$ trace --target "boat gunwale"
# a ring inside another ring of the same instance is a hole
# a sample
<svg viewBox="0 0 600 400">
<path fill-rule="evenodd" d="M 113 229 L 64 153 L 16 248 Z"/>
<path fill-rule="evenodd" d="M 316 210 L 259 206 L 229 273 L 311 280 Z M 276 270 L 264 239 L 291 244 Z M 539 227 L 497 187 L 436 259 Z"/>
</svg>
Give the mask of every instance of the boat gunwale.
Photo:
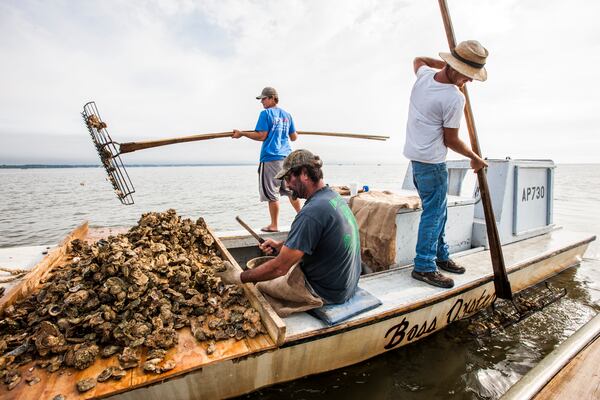
<svg viewBox="0 0 600 400">
<path fill-rule="evenodd" d="M 493 281 L 493 272 L 480 278 L 469 282 L 457 288 L 446 290 L 424 298 L 421 301 L 415 302 L 374 315 L 367 317 L 349 321 L 340 325 L 323 327 L 323 328 L 288 336 L 286 336 L 284 343 L 281 347 L 286 347 L 292 345 L 320 339 L 329 336 L 381 322 L 443 302 Z M 596 239 L 595 234 L 588 237 L 577 241 L 569 245 L 521 261 L 507 268 L 507 272 L 509 275 L 522 270 L 534 264 L 551 258 L 579 247 L 587 245 Z M 575 263 L 566 266 L 554 275 L 549 276 L 545 280 L 577 264 Z M 406 269 L 406 265 L 390 271 L 384 271 L 384 273 L 391 273 L 396 272 L 401 269 Z M 368 277 L 372 275 L 365 275 Z"/>
</svg>

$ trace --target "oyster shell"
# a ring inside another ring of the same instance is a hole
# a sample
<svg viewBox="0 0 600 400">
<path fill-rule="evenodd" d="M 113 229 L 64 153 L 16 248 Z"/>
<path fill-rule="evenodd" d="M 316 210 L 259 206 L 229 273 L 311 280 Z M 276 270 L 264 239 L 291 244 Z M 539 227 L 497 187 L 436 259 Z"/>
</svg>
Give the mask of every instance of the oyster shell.
<svg viewBox="0 0 600 400">
<path fill-rule="evenodd" d="M 118 357 L 122 368 L 127 369 L 137 367 L 139 364 L 140 358 L 134 348 L 128 347 L 124 347 L 122 354 Z"/>
<path fill-rule="evenodd" d="M 112 371 L 112 375 L 111 376 L 113 380 L 121 380 L 127 373 L 125 370 L 119 367 L 114 367 Z"/>
<path fill-rule="evenodd" d="M 206 351 L 208 355 L 209 355 L 213 354 L 216 349 L 216 347 L 214 341 L 210 341 L 209 343 Z"/>
<path fill-rule="evenodd" d="M 37 376 L 29 376 L 25 378 L 25 379 L 29 386 L 32 386 L 40 382 L 42 380 Z"/>
<path fill-rule="evenodd" d="M 144 362 L 143 367 L 143 368 L 145 372 L 151 372 L 160 373 L 160 368 L 158 365 L 161 361 L 161 359 L 156 358 L 154 359 L 150 359 Z"/>
<path fill-rule="evenodd" d="M 149 359 L 158 359 L 163 360 L 166 355 L 166 350 L 162 349 L 153 349 L 148 352 L 147 357 Z"/>
<path fill-rule="evenodd" d="M 76 385 L 79 392 L 82 393 L 87 391 L 95 387 L 97 383 L 95 378 L 91 377 L 89 378 L 85 378 L 79 381 L 78 381 Z"/>
<path fill-rule="evenodd" d="M 14 369 L 12 370 L 8 370 L 5 375 L 4 378 L 4 383 L 7 384 L 8 391 L 13 389 L 20 383 L 21 379 L 21 375 L 19 371 Z"/>
<path fill-rule="evenodd" d="M 98 345 L 85 343 L 76 345 L 66 353 L 65 358 L 65 362 L 68 366 L 72 366 L 80 370 L 86 369 L 88 367 L 94 362 L 99 352 Z"/>
<path fill-rule="evenodd" d="M 176 362 L 173 360 L 172 359 L 165 361 L 161 366 L 161 372 L 165 372 L 174 369 L 176 365 Z"/>
<path fill-rule="evenodd" d="M 103 347 L 101 351 L 101 355 L 103 358 L 107 358 L 121 351 L 123 349 L 119 346 L 115 345 L 110 345 Z"/>
<path fill-rule="evenodd" d="M 97 382 L 103 382 L 111 378 L 113 373 L 114 367 L 111 366 L 103 370 L 96 378 Z"/>
</svg>

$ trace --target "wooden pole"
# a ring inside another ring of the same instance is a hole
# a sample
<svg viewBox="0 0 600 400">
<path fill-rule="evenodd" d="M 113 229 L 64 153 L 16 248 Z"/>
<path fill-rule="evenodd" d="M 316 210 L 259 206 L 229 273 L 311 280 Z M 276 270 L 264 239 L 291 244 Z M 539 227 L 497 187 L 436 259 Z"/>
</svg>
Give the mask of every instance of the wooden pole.
<svg viewBox="0 0 600 400">
<path fill-rule="evenodd" d="M 487 232 L 492 264 L 494 273 L 494 281 L 496 296 L 500 298 L 511 300 L 513 297 L 505 266 L 502 250 L 491 201 L 485 170 L 481 169 L 477 174 L 480 194 L 484 211 Z M 465 84 L 461 89 L 465 96 L 466 102 L 464 111 L 472 150 L 481 158 L 481 152 L 467 88 Z M 456 42 L 453 28 L 448 9 L 446 0 L 438 0 L 444 24 L 449 47 L 451 51 L 455 48 Z"/>
<path fill-rule="evenodd" d="M 133 152 L 139 150 L 186 142 L 206 140 L 233 136 L 233 132 L 229 132 L 202 134 L 194 135 L 164 139 L 143 141 L 123 143 L 119 144 L 119 150 L 121 154 Z"/>
<path fill-rule="evenodd" d="M 322 136 L 337 137 L 350 138 L 361 139 L 374 140 L 385 141 L 390 138 L 387 136 L 376 135 L 364 134 L 346 133 L 324 132 L 318 132 L 296 131 L 300 135 L 307 135 Z"/>
<path fill-rule="evenodd" d="M 230 137 L 234 134 L 230 131 L 229 132 L 213 133 L 193 135 L 166 139 L 133 142 L 121 143 L 119 146 L 119 150 L 121 154 L 133 152 L 139 150 L 174 144 L 179 143 L 206 140 L 228 137 Z M 298 131 L 298 135 L 312 135 L 338 137 L 384 141 L 390 138 L 386 136 L 346 133 L 322 132 L 314 132 Z M 251 131 L 243 131 L 247 133 Z"/>
</svg>

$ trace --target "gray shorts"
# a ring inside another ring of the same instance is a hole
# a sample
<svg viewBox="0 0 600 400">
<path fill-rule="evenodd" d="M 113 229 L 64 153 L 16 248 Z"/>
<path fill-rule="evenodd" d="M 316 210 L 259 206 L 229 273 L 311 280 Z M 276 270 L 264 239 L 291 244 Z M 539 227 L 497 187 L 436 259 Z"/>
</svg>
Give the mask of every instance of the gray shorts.
<svg viewBox="0 0 600 400">
<path fill-rule="evenodd" d="M 260 161 L 258 171 L 259 179 L 259 192 L 261 201 L 279 201 L 279 195 L 291 197 L 292 193 L 287 187 L 284 180 L 275 179 L 276 174 L 282 169 L 283 164 L 283 160 L 275 160 L 277 161 L 261 162 Z"/>
</svg>

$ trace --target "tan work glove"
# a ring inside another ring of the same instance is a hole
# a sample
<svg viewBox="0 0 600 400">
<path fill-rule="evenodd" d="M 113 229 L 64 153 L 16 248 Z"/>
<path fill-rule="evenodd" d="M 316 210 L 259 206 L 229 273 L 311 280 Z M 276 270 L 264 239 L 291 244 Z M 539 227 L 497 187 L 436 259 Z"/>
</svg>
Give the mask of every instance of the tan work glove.
<svg viewBox="0 0 600 400">
<path fill-rule="evenodd" d="M 227 261 L 224 262 L 225 269 L 219 272 L 215 272 L 215 275 L 221 278 L 222 282 L 225 284 L 241 284 L 241 271 L 235 269 L 231 263 Z"/>
</svg>

